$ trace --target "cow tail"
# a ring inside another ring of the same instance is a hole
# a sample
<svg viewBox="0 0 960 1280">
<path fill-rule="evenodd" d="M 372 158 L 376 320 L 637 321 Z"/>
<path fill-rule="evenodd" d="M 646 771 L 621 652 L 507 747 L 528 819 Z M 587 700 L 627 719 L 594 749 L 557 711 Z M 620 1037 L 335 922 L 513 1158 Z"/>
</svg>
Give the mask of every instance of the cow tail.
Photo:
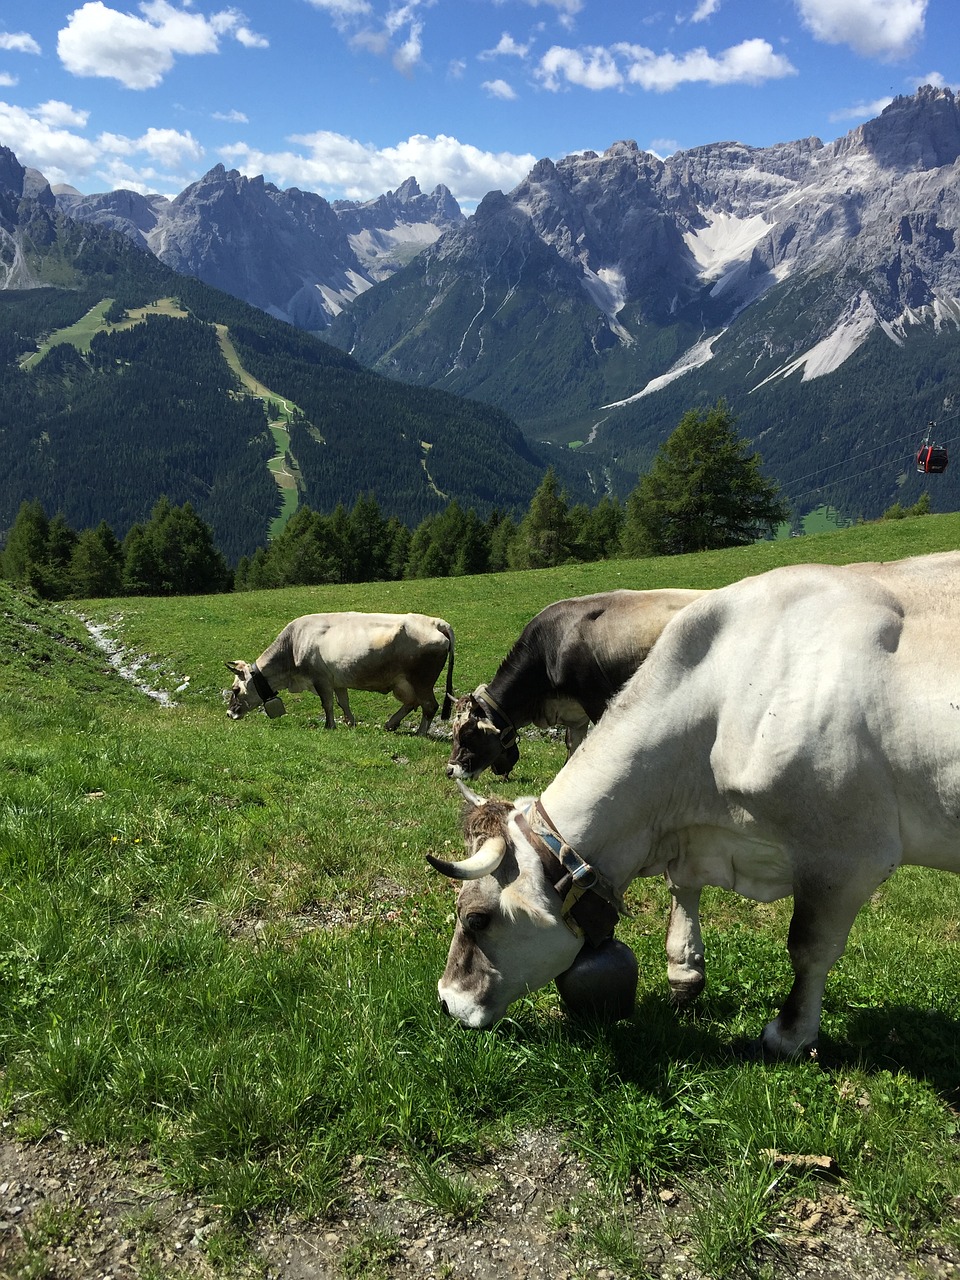
<svg viewBox="0 0 960 1280">
<path fill-rule="evenodd" d="M 441 718 L 444 722 L 450 719 L 454 700 L 453 683 L 454 649 L 455 649 L 453 628 L 446 622 L 439 623 L 439 630 L 449 639 L 449 652 L 447 664 L 447 674 L 445 692 L 441 713 Z"/>
</svg>

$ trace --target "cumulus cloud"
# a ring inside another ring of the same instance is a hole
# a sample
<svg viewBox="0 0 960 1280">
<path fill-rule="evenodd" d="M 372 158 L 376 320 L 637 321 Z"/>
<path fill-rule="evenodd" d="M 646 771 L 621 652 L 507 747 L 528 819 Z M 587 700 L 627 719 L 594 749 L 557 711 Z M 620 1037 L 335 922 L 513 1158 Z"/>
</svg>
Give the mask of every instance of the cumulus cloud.
<svg viewBox="0 0 960 1280">
<path fill-rule="evenodd" d="M 15 87 L 18 83 L 18 79 L 17 77 L 5 72 L 0 72 L 0 87 Z"/>
<path fill-rule="evenodd" d="M 484 81 L 480 87 L 490 95 L 490 96 L 504 100 L 516 100 L 517 94 L 510 84 L 502 79 L 496 79 L 491 81 Z"/>
<path fill-rule="evenodd" d="M 0 50 L 40 55 L 41 51 L 40 46 L 34 38 L 25 32 L 14 33 L 0 32 Z"/>
<path fill-rule="evenodd" d="M 800 17 L 816 39 L 833 44 L 845 44 L 862 56 L 889 60 L 907 55 L 923 32 L 927 0 L 795 0 Z"/>
<path fill-rule="evenodd" d="M 720 0 L 701 0 L 694 12 L 691 16 L 690 21 L 694 23 L 698 23 L 705 20 L 718 10 L 720 6 Z"/>
<path fill-rule="evenodd" d="M 751 38 L 714 56 L 701 47 L 679 56 L 671 53 L 658 54 L 640 45 L 618 43 L 609 48 L 593 46 L 582 50 L 553 46 L 541 60 L 535 74 L 549 90 L 556 91 L 568 84 L 595 90 L 620 89 L 635 85 L 651 91 L 666 92 L 683 83 L 698 82 L 715 85 L 730 84 L 758 84 L 796 74 L 796 70 L 785 56 L 776 54 L 767 41 Z"/>
<path fill-rule="evenodd" d="M 548 89 L 556 91 L 565 83 L 596 90 L 623 87 L 624 76 L 612 54 L 605 48 L 593 46 L 580 50 L 553 45 L 541 58 L 536 73 Z"/>
<path fill-rule="evenodd" d="M 166 0 L 148 0 L 140 5 L 141 17 L 111 9 L 100 0 L 90 0 L 70 14 L 66 26 L 58 34 L 57 50 L 64 67 L 74 75 L 114 79 L 130 89 L 156 88 L 173 66 L 176 57 L 217 53 L 222 37 L 232 35 L 248 46 L 262 47 L 266 42 L 252 33 L 235 10 L 224 10 L 209 17 L 177 8 Z"/>
<path fill-rule="evenodd" d="M 220 150 L 223 160 L 251 176 L 262 174 L 281 187 L 294 185 L 326 195 L 361 200 L 370 199 L 397 187 L 413 173 L 424 191 L 444 183 L 464 207 L 471 207 L 492 189 L 510 190 L 529 172 L 536 160 L 535 155 L 484 151 L 446 135 L 413 135 L 393 146 L 378 148 L 338 133 L 322 131 L 289 139 L 304 150 L 268 153 L 240 144 Z"/>
<path fill-rule="evenodd" d="M 829 118 L 831 122 L 856 121 L 871 119 L 879 115 L 892 101 L 892 97 L 886 96 L 870 102 L 861 102 L 845 108 L 838 109 L 830 113 Z"/>
<path fill-rule="evenodd" d="M 481 60 L 488 60 L 500 56 L 515 56 L 522 59 L 526 57 L 530 48 L 530 44 L 522 44 L 516 41 L 505 31 L 501 36 L 497 45 L 491 49 L 482 51 L 478 56 Z"/>
<path fill-rule="evenodd" d="M 139 137 L 133 138 L 106 131 L 93 140 L 79 133 L 88 123 L 89 113 L 57 100 L 50 100 L 30 109 L 0 101 L 0 137 L 16 138 L 16 155 L 21 163 L 39 169 L 51 183 L 68 183 L 98 190 L 110 190 L 122 187 L 142 192 L 178 193 L 191 179 L 177 169 L 181 166 L 192 166 L 202 160 L 203 148 L 191 134 L 164 129 L 149 129 Z"/>
</svg>

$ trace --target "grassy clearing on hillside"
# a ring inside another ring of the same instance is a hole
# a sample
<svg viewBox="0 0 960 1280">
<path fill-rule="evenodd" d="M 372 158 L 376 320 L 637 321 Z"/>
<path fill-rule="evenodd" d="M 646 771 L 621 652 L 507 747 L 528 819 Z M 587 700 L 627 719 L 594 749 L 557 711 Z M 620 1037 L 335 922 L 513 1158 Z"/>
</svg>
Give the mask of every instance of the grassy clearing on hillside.
<svg viewBox="0 0 960 1280">
<path fill-rule="evenodd" d="M 467 1033 L 443 1019 L 434 994 L 450 937 L 451 889 L 424 866 L 424 854 L 459 848 L 457 792 L 444 776 L 447 742 L 380 730 L 393 699 L 354 694 L 359 728 L 325 733 L 318 698 L 288 696 L 286 717 L 228 722 L 220 696 L 227 658 L 255 658 L 292 616 L 321 609 L 414 610 L 445 616 L 456 629 L 458 690 L 488 678 L 526 621 L 551 599 L 615 587 L 710 586 L 800 558 L 845 562 L 960 546 L 960 516 L 907 520 L 724 553 L 468 579 L 310 588 L 200 598 L 84 602 L 81 612 L 114 624 L 117 639 L 152 662 L 155 683 L 172 691 L 190 677 L 174 708 L 162 708 L 104 669 L 74 617 L 0 588 L 0 775 L 4 782 L 0 822 L 0 1056 L 5 1107 L 23 1135 L 60 1130 L 123 1151 L 144 1143 L 178 1186 L 222 1207 L 239 1225 L 276 1206 L 323 1214 L 337 1205 L 350 1158 L 390 1152 L 420 1171 L 420 1191 L 453 1215 L 480 1195 L 469 1173 L 476 1161 L 520 1131 L 558 1125 L 593 1165 L 608 1209 L 582 1207 L 618 1276 L 640 1275 L 615 1227 L 618 1198 L 637 1187 L 688 1186 L 699 1207 L 691 1227 L 697 1261 L 710 1275 L 757 1273 L 780 1213 L 826 1186 L 815 1164 L 773 1170 L 771 1151 L 830 1158 L 830 1178 L 869 1220 L 908 1248 L 926 1239 L 959 1241 L 949 1206 L 960 1192 L 957 1140 L 960 1008 L 957 962 L 960 877 L 903 870 L 866 906 L 827 988 L 820 1058 L 771 1066 L 742 1058 L 737 1041 L 756 1036 L 790 985 L 785 939 L 790 903 L 754 904 L 716 890 L 703 895 L 709 988 L 695 1013 L 679 1017 L 667 1005 L 663 950 L 667 897 L 660 883 L 637 883 L 628 895 L 634 915 L 620 930 L 640 959 L 639 1009 L 632 1021 L 598 1029 L 568 1022 L 552 987 L 517 1003 L 494 1034 Z M 538 793 L 563 763 L 558 741 L 532 734 L 505 795 Z"/>
</svg>

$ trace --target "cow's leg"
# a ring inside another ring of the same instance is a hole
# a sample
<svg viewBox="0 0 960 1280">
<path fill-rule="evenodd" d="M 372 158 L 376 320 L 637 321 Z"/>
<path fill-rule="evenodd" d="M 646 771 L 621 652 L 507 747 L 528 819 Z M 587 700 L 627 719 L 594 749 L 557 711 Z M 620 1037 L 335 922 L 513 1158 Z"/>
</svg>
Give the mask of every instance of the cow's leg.
<svg viewBox="0 0 960 1280">
<path fill-rule="evenodd" d="M 419 704 L 422 709 L 422 719 L 417 731 L 417 736 L 428 736 L 432 721 L 437 713 L 439 705 L 431 688 L 428 692 L 423 695 Z"/>
<path fill-rule="evenodd" d="M 853 922 L 860 908 L 886 876 L 881 873 L 867 885 L 862 881 L 840 885 L 810 881 L 794 887 L 794 909 L 788 936 L 788 949 L 795 977 L 792 988 L 777 1017 L 767 1024 L 761 1036 L 761 1047 L 765 1053 L 777 1056 L 790 1056 L 815 1045 L 818 1037 L 824 990 L 829 971 L 842 954 Z"/>
<path fill-rule="evenodd" d="M 351 709 L 349 701 L 348 690 L 346 687 L 339 687 L 334 690 L 337 701 L 343 713 L 345 723 L 350 727 L 355 727 L 356 723 L 356 719 Z"/>
<path fill-rule="evenodd" d="M 391 715 L 385 723 L 384 727 L 386 731 L 392 732 L 396 730 L 405 717 L 416 708 L 417 702 L 406 702 L 401 705 L 396 712 Z"/>
<path fill-rule="evenodd" d="M 336 728 L 334 709 L 334 698 L 332 688 L 315 685 L 315 689 L 321 700 L 324 709 L 325 717 L 325 729 L 332 730 Z"/>
<path fill-rule="evenodd" d="M 678 888 L 674 886 L 666 938 L 667 971 L 672 1000 L 678 1007 L 685 1007 L 697 999 L 705 985 L 705 960 L 699 913 L 701 889 Z"/>
</svg>

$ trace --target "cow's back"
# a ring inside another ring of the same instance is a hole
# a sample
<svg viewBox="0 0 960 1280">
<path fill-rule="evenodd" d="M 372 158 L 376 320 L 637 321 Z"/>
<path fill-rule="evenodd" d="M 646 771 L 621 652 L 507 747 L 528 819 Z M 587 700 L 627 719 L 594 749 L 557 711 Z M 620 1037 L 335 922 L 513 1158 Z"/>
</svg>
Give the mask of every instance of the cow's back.
<svg viewBox="0 0 960 1280">
<path fill-rule="evenodd" d="M 397 675 L 423 656 L 436 657 L 438 671 L 449 649 L 448 628 L 444 620 L 414 613 L 396 614 L 345 611 L 341 612 L 305 615 L 291 623 L 294 660 L 299 670 L 322 678 L 327 677 L 336 685 L 379 692 L 390 689 Z"/>
<path fill-rule="evenodd" d="M 669 623 L 645 664 L 613 703 L 598 734 L 584 745 L 581 766 L 638 778 L 648 769 L 671 781 L 667 794 L 682 798 L 687 812 L 702 804 L 704 823 L 739 810 L 770 832 L 821 826 L 827 844 L 853 823 L 868 825 L 887 814 L 886 830 L 902 830 L 903 859 L 956 868 L 960 818 L 960 665 L 953 656 L 960 619 L 960 554 L 878 566 L 791 566 L 743 580 L 692 603 Z"/>
<path fill-rule="evenodd" d="M 667 625 L 676 614 L 706 593 L 695 590 L 671 589 L 640 591 L 625 589 L 558 602 L 555 618 L 556 643 L 545 651 L 553 682 L 559 690 L 574 692 L 574 685 L 597 690 L 604 702 L 630 678 L 645 659 Z"/>
</svg>

